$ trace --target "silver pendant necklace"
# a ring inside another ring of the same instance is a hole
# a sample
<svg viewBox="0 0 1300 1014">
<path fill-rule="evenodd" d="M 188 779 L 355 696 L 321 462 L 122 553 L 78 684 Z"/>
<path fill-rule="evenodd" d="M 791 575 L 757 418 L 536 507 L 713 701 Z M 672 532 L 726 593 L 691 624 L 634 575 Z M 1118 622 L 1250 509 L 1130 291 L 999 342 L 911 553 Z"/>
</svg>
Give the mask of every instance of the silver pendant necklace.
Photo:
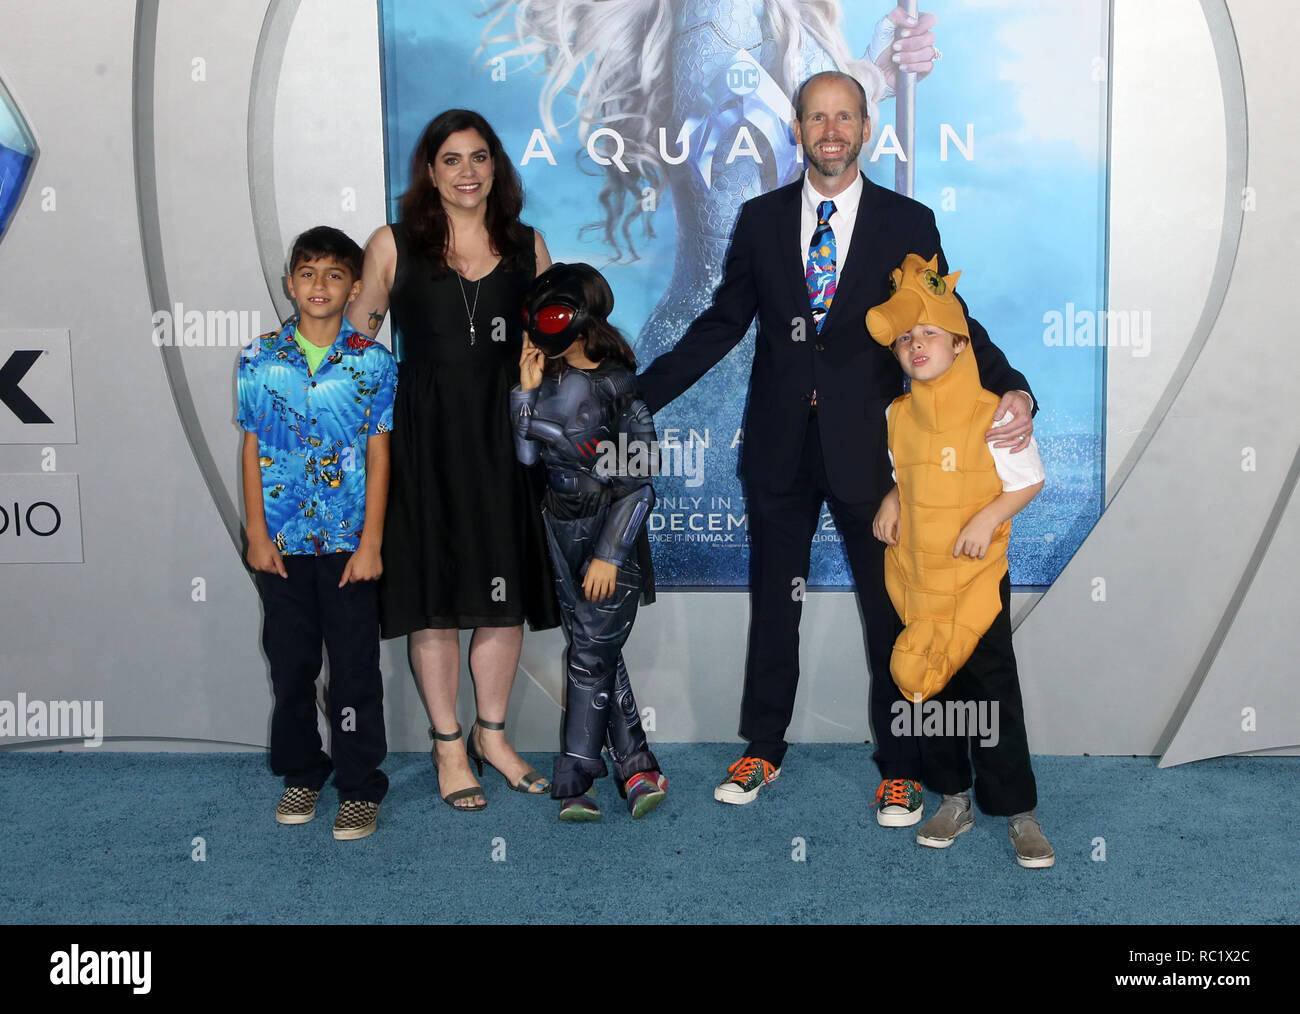
<svg viewBox="0 0 1300 1014">
<path fill-rule="evenodd" d="M 463 278 L 457 270 L 457 279 L 469 322 L 469 343 L 472 348 L 476 343 L 476 332 L 474 320 L 482 277 L 475 282 L 475 296 L 472 309 L 465 292 Z"/>
</svg>

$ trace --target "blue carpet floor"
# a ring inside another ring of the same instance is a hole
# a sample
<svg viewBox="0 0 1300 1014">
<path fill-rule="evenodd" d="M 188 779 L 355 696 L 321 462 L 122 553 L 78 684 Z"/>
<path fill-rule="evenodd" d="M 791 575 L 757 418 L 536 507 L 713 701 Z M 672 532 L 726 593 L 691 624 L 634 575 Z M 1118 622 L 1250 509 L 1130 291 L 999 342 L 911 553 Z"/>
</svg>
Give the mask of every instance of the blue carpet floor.
<svg viewBox="0 0 1300 1014">
<path fill-rule="evenodd" d="M 311 824 L 281 827 L 271 817 L 280 789 L 261 754 L 0 753 L 0 802 L 9 829 L 0 838 L 0 921 L 11 923 L 751 923 L 1213 923 L 1296 923 L 1300 918 L 1300 822 L 1294 802 L 1300 758 L 1224 758 L 1159 771 L 1153 758 L 1036 757 L 1041 820 L 1058 856 L 1054 870 L 1023 870 L 1016 865 L 1003 818 L 977 816 L 976 827 L 945 852 L 918 847 L 912 829 L 881 829 L 867 805 L 876 783 L 861 745 L 799 745 L 791 749 L 781 779 L 747 807 L 717 805 L 711 788 L 737 754 L 733 744 L 668 744 L 655 747 L 672 783 L 666 804 L 640 822 L 631 821 L 609 778 L 598 783 L 605 819 L 601 824 L 561 825 L 553 801 L 509 792 L 499 775 L 486 771 L 487 810 L 476 814 L 454 813 L 437 799 L 427 754 L 392 754 L 384 766 L 392 782 L 374 836 L 354 843 L 332 840 L 335 793 L 327 786 Z M 548 772 L 551 757 L 530 754 L 529 761 Z M 194 862 L 195 837 L 202 837 L 206 860 Z"/>
</svg>

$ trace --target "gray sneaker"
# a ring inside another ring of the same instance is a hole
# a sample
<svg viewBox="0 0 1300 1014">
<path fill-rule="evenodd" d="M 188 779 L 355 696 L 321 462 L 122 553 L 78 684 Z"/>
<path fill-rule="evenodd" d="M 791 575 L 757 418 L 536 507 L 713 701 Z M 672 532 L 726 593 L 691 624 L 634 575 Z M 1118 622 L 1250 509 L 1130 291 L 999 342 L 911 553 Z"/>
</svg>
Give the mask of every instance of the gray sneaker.
<svg viewBox="0 0 1300 1014">
<path fill-rule="evenodd" d="M 1015 847 L 1019 866 L 1026 868 L 1047 868 L 1053 866 L 1055 859 L 1054 852 L 1044 835 L 1033 811 L 1029 811 L 1008 817 L 1008 824 L 1010 840 Z"/>
<path fill-rule="evenodd" d="M 919 845 L 935 848 L 947 848 L 952 844 L 956 837 L 972 828 L 974 823 L 973 810 L 968 792 L 955 795 L 944 795 L 936 814 L 918 829 L 916 840 Z"/>
</svg>

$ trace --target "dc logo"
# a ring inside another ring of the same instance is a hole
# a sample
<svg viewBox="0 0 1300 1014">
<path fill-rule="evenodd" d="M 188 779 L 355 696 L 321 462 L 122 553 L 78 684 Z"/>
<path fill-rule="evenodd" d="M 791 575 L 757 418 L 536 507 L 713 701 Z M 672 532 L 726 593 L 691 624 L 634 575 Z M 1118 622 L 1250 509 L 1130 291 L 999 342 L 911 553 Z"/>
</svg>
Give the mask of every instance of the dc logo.
<svg viewBox="0 0 1300 1014">
<path fill-rule="evenodd" d="M 744 60 L 733 63 L 728 69 L 726 75 L 726 86 L 735 94 L 741 96 L 752 94 L 758 87 L 760 82 L 760 70 L 754 63 Z"/>
</svg>

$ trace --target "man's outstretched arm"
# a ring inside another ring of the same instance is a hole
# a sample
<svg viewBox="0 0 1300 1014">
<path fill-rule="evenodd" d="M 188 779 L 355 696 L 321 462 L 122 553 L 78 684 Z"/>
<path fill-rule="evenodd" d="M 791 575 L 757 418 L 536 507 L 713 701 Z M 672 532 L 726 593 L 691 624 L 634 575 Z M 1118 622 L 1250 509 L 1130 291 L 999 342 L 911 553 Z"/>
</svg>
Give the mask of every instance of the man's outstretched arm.
<svg viewBox="0 0 1300 1014">
<path fill-rule="evenodd" d="M 652 415 L 677 398 L 734 348 L 745 335 L 757 311 L 758 296 L 753 276 L 752 256 L 754 251 L 750 206 L 745 204 L 738 215 L 720 283 L 715 291 L 711 306 L 699 316 L 672 349 L 656 358 L 637 378 L 637 384 L 643 399 Z"/>
</svg>

